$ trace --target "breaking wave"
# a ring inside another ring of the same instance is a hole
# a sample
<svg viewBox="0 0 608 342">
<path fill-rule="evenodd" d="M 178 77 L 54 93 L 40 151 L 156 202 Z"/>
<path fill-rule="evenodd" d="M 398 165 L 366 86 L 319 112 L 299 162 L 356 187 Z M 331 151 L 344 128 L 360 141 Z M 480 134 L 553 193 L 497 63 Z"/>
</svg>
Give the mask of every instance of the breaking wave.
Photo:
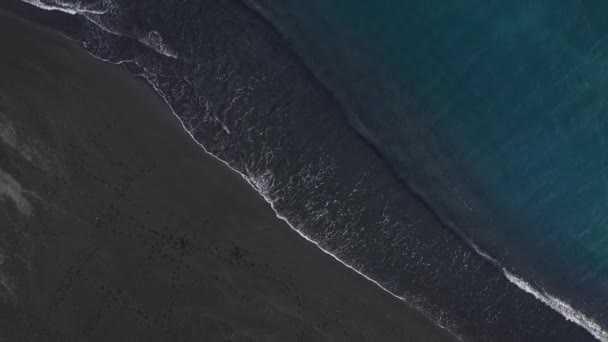
<svg viewBox="0 0 608 342">
<path fill-rule="evenodd" d="M 452 258 L 451 263 L 461 262 L 465 270 L 485 268 L 467 249 L 458 247 L 437 257 L 430 256 L 429 251 L 434 252 L 452 243 L 452 238 L 437 234 L 422 242 L 417 240 L 418 234 L 426 234 L 415 227 L 417 219 L 398 220 L 411 213 L 391 213 L 404 202 L 394 194 L 371 193 L 370 178 L 385 176 L 383 172 L 375 171 L 357 175 L 341 204 L 330 196 L 336 185 L 332 183 L 332 178 L 338 178 L 335 159 L 329 158 L 329 147 L 323 146 L 315 151 L 321 157 L 305 161 L 305 167 L 291 167 L 298 171 L 288 177 L 274 174 L 272 170 L 279 163 L 289 163 L 274 154 L 276 149 L 268 139 L 276 139 L 275 144 L 284 145 L 277 148 L 309 149 L 312 138 L 303 143 L 292 143 L 286 136 L 266 137 L 272 130 L 253 132 L 239 123 L 230 123 L 227 113 L 231 108 L 224 108 L 224 117 L 218 114 L 211 114 L 213 105 L 209 98 L 198 116 L 186 101 L 188 90 L 172 88 L 173 95 L 163 90 L 163 77 L 136 60 L 112 60 L 98 54 L 92 55 L 108 62 L 123 64 L 145 78 L 164 99 L 190 136 L 207 152 L 241 175 L 273 208 L 277 216 L 303 237 L 337 260 L 395 297 L 405 301 L 427 314 L 439 325 L 460 336 L 459 321 L 444 312 L 439 305 L 431 303 L 415 290 L 408 291 L 405 285 L 418 286 L 412 280 L 386 275 L 382 271 L 385 267 L 365 260 L 365 253 L 375 241 L 366 240 L 365 229 L 370 226 L 385 235 L 378 238 L 378 244 L 398 245 L 403 255 L 398 258 L 390 256 L 380 261 L 395 267 L 411 268 L 409 277 L 421 276 L 423 282 L 438 282 L 438 289 L 450 288 L 452 284 L 443 284 L 440 274 L 426 275 L 422 273 L 434 268 L 430 265 L 443 257 Z M 44 0 L 21 0 L 41 9 L 82 16 L 109 34 L 132 38 L 163 56 L 178 59 L 178 50 L 169 47 L 156 29 L 146 31 L 118 29 L 112 24 L 118 10 L 112 2 L 107 0 L 87 3 L 80 1 Z M 468 242 L 476 254 L 500 270 L 503 278 L 590 333 L 599 340 L 608 342 L 608 333 L 599 324 L 564 301 L 536 288 L 505 268 L 490 256 Z M 228 151 L 232 132 L 244 132 L 241 138 L 248 144 L 259 145 L 262 152 L 248 156 Z M 201 141 L 202 124 L 217 125 L 221 128 L 205 141 Z M 243 86 L 235 91 L 234 102 L 240 100 L 247 87 Z M 265 75 L 257 75 L 249 81 L 248 86 L 253 88 Z M 363 218 L 366 209 L 379 217 L 373 219 Z M 190 81 L 184 76 L 180 81 L 180 87 L 186 87 Z M 409 229 L 406 233 L 396 231 L 400 224 Z M 366 205 L 375 200 L 381 204 L 379 208 Z M 278 104 L 272 111 L 276 112 L 287 111 Z M 483 296 L 484 293 L 471 293 L 463 296 Z M 255 135 L 263 136 L 267 139 L 262 142 Z M 180 102 L 180 110 L 176 109 L 175 102 Z M 460 276 L 474 274 L 463 271 Z M 309 194 L 310 198 L 302 199 L 303 194 Z M 232 70 L 222 70 L 230 76 Z M 367 202 L 360 199 L 374 197 Z M 499 282 L 490 276 L 495 285 Z M 340 217 L 332 220 L 331 215 Z M 344 227 L 341 232 L 336 226 Z M 298 212 L 302 207 L 306 212 Z M 384 277 L 384 281 L 374 280 Z"/>
<path fill-rule="evenodd" d="M 96 2 L 90 5 L 83 4 L 82 2 L 68 2 L 60 0 L 21 0 L 38 8 L 49 11 L 57 11 L 73 15 L 80 15 L 87 19 L 92 23 L 112 34 L 116 35 L 125 36 L 135 39 L 146 46 L 165 56 L 177 59 L 178 55 L 176 51 L 163 43 L 163 39 L 159 32 L 152 30 L 145 33 L 141 33 L 137 34 L 133 32 L 125 33 L 114 30 L 112 27 L 102 20 L 102 16 L 108 14 L 113 7 L 111 2 L 107 0 Z"/>
</svg>

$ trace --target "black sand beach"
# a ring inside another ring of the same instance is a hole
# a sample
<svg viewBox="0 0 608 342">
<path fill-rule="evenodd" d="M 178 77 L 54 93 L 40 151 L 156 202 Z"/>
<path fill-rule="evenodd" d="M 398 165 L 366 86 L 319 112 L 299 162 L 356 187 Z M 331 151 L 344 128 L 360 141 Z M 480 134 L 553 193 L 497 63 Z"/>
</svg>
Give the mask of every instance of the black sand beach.
<svg viewBox="0 0 608 342">
<path fill-rule="evenodd" d="M 204 152 L 184 131 L 180 123 L 148 85 L 115 66 L 95 60 L 73 42 L 0 11 L 0 76 L 0 341 L 449 341 L 453 338 L 411 308 L 320 251 L 279 220 L 268 204 L 237 174 Z"/>
</svg>

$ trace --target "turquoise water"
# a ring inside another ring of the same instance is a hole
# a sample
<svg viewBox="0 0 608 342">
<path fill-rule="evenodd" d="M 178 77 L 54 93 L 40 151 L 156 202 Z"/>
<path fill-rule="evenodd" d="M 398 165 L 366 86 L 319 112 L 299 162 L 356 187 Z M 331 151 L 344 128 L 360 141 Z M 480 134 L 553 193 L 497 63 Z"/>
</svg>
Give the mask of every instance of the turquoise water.
<svg viewBox="0 0 608 342">
<path fill-rule="evenodd" d="M 603 3 L 569 1 L 522 3 L 490 1 L 350 1 L 248 0 L 249 4 L 266 17 L 271 25 L 237 1 L 167 1 L 97 0 L 45 0 L 37 5 L 80 14 L 42 20 L 80 40 L 95 57 L 122 64 L 135 75 L 143 75 L 165 99 L 193 137 L 207 149 L 246 176 L 284 218 L 309 239 L 467 341 L 587 341 L 593 337 L 608 342 L 608 287 L 606 283 L 605 174 L 604 64 L 606 47 Z M 543 290 L 570 303 L 585 316 L 547 294 Z M 99 8 L 99 16 L 83 8 Z M 292 51 L 309 67 L 303 67 Z"/>
<path fill-rule="evenodd" d="M 419 192 L 440 216 L 504 266 L 602 322 L 607 321 L 608 294 L 608 39 L 607 3 L 598 1 L 410 1 L 285 1 L 280 4 L 258 0 L 255 5 L 293 42 L 294 48 L 348 110 L 350 122 L 376 146 L 404 181 Z"/>
</svg>

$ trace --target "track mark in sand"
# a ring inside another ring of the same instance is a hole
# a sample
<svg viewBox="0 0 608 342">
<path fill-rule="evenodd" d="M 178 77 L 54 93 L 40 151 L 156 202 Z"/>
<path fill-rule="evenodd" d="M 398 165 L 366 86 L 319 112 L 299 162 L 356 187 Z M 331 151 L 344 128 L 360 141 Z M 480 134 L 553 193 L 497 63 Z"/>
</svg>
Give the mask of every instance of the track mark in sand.
<svg viewBox="0 0 608 342">
<path fill-rule="evenodd" d="M 32 207 L 30 203 L 27 199 L 25 195 L 28 194 L 34 194 L 30 192 L 30 191 L 23 189 L 21 185 L 9 174 L 1 170 L 0 171 L 0 198 L 7 198 L 11 200 L 19 211 L 23 214 L 29 216 L 32 212 Z M 34 193 L 35 198 L 37 196 Z"/>
<path fill-rule="evenodd" d="M 6 259 L 4 255 L 0 253 L 0 301 L 5 302 L 10 299 L 15 299 L 15 287 L 14 285 L 2 270 L 2 266 L 4 265 Z M 2 341 L 1 337 L 0 341 Z"/>
<path fill-rule="evenodd" d="M 15 128 L 0 112 L 0 141 L 22 155 L 27 161 L 43 170 L 48 171 L 49 167 L 48 166 L 49 162 L 43 156 L 43 154 L 51 154 L 37 141 L 30 142 L 34 145 L 38 145 L 38 149 L 20 141 L 18 132 Z"/>
</svg>

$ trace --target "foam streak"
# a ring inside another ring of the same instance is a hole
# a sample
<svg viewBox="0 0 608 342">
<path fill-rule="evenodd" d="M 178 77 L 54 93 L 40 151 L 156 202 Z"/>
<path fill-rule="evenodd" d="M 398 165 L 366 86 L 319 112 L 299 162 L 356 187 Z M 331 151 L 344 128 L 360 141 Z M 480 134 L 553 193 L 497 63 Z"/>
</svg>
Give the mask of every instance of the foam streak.
<svg viewBox="0 0 608 342">
<path fill-rule="evenodd" d="M 156 31 L 151 31 L 141 37 L 134 37 L 115 31 L 95 20 L 94 17 L 103 15 L 107 13 L 110 9 L 98 10 L 90 9 L 76 6 L 57 3 L 53 5 L 42 2 L 42 0 L 21 0 L 24 2 L 41 9 L 49 11 L 57 11 L 73 15 L 80 15 L 98 27 L 107 32 L 119 36 L 126 36 L 137 40 L 144 45 L 167 57 L 177 59 L 178 57 L 177 52 L 164 44 L 161 35 Z"/>
<path fill-rule="evenodd" d="M 501 270 L 506 279 L 523 291 L 531 295 L 560 314 L 567 320 L 576 324 L 586 330 L 599 341 L 608 342 L 608 332 L 596 321 L 574 308 L 566 302 L 550 294 L 543 289 L 538 289 L 521 278 L 505 269 L 498 261 L 481 250 L 471 241 L 467 241 L 469 246 L 478 254 L 489 261 Z M 250 176 L 244 174 L 232 167 L 229 163 L 210 152 L 199 142 L 195 138 L 175 111 L 166 97 L 151 78 L 151 74 L 147 70 L 145 74 L 141 74 L 161 97 L 181 124 L 184 130 L 203 151 L 219 161 L 238 174 L 268 203 L 275 213 L 276 217 L 282 220 L 293 230 L 306 240 L 313 244 L 320 250 L 348 268 L 372 283 L 385 292 L 411 306 L 413 305 L 404 298 L 392 292 L 376 281 L 353 267 L 322 247 L 319 243 L 304 234 L 289 222 L 288 218 L 280 214 L 276 209 L 272 199 L 264 192 L 260 182 Z M 90 17 L 94 15 L 103 15 L 108 11 L 90 10 L 85 8 L 71 7 L 59 5 L 52 6 L 44 3 L 40 0 L 22 0 L 22 1 L 44 10 L 59 11 L 73 15 L 82 15 L 105 31 L 117 35 L 122 35 L 94 22 Z M 163 53 L 153 46 L 150 46 L 161 42 L 154 30 L 148 43 L 138 40 L 144 44 L 151 47 L 158 52 L 166 56 L 177 58 L 177 55 Z M 134 60 L 113 62 L 92 54 L 94 58 L 114 64 L 121 64 L 127 62 L 138 63 Z M 448 331 L 458 339 L 462 341 L 460 337 L 456 335 L 447 327 L 427 316 L 442 328 Z M 423 308 L 417 308 L 423 313 Z"/>
<path fill-rule="evenodd" d="M 107 13 L 108 9 L 102 10 L 93 10 L 85 8 L 81 8 L 57 3 L 57 4 L 52 5 L 44 3 L 40 0 L 22 0 L 22 1 L 41 9 L 49 11 L 58 11 L 72 15 L 83 14 L 89 14 L 102 15 Z"/>
<path fill-rule="evenodd" d="M 600 324 L 589 317 L 573 308 L 571 305 L 560 299 L 547 293 L 545 290 L 536 288 L 519 277 L 508 271 L 503 269 L 504 274 L 507 279 L 524 291 L 532 295 L 539 300 L 561 314 L 566 319 L 580 326 L 586 330 L 599 340 L 603 342 L 608 342 L 608 332 L 603 329 Z"/>
</svg>

